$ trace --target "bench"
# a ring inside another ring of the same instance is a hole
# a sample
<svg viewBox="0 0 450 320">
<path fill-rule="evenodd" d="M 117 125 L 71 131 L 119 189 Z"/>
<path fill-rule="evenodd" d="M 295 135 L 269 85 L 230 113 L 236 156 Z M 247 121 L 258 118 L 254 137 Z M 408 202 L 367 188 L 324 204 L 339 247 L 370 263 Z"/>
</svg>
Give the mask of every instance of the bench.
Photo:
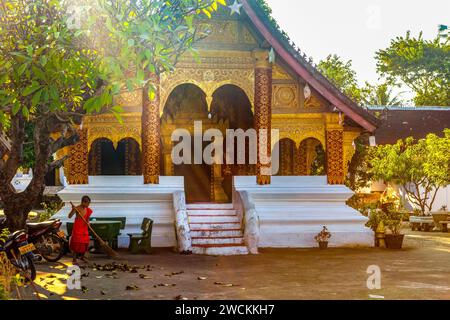
<svg viewBox="0 0 450 320">
<path fill-rule="evenodd" d="M 429 216 L 411 216 L 409 219 L 410 224 L 412 231 L 430 231 L 434 228 L 435 224 L 433 220 L 433 217 Z"/>
<path fill-rule="evenodd" d="M 144 218 L 141 227 L 142 233 L 131 233 L 127 235 L 130 237 L 129 251 L 130 250 L 132 254 L 137 254 L 143 251 L 148 254 L 152 253 L 151 252 L 151 238 L 152 234 L 153 220 L 148 218 Z"/>
<path fill-rule="evenodd" d="M 441 221 L 438 223 L 442 225 L 442 232 L 448 232 L 448 224 L 450 224 L 450 220 L 446 220 L 448 221 Z"/>
</svg>

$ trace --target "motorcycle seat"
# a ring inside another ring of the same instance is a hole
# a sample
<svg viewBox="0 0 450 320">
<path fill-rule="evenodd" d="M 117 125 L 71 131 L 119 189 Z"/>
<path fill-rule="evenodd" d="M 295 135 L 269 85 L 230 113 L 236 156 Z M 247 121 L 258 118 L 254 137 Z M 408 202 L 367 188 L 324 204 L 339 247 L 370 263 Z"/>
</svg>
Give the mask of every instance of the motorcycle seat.
<svg viewBox="0 0 450 320">
<path fill-rule="evenodd" d="M 57 222 L 55 221 L 57 220 L 50 220 L 48 221 L 36 223 L 27 223 L 27 227 L 30 229 L 40 229 L 49 227 Z"/>
</svg>

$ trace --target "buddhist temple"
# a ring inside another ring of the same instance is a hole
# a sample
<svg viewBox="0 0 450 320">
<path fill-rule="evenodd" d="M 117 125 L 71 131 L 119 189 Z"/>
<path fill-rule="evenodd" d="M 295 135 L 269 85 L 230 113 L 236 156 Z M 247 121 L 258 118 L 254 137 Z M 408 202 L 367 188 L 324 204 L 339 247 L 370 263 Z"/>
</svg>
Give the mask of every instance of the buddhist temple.
<svg viewBox="0 0 450 320">
<path fill-rule="evenodd" d="M 91 197 L 94 216 L 125 216 L 128 225 L 119 240 L 119 246 L 128 246 L 127 231 L 138 230 L 144 216 L 154 220 L 153 246 L 176 247 L 181 251 L 208 254 L 238 254 L 257 253 L 259 247 L 314 247 L 314 235 L 325 226 L 333 233 L 329 246 L 373 245 L 373 232 L 364 226 L 367 219 L 344 203 L 353 194 L 344 184 L 348 163 L 354 154 L 353 141 L 363 133 L 373 133 L 378 125 L 378 119 L 343 94 L 317 70 L 311 61 L 282 32 L 260 1 L 242 0 L 235 13 L 226 6 L 210 19 L 198 19 L 199 27 L 210 30 L 209 36 L 195 45 L 199 53 L 198 60 L 187 53 L 178 62 L 174 71 L 155 78 L 156 96 L 143 111 L 143 91 L 125 92 L 115 101 L 124 108 L 122 124 L 111 114 L 86 116 L 79 129 L 80 139 L 78 144 L 63 152 L 72 155 L 59 175 L 66 188 L 58 194 L 67 205 L 57 215 L 67 221 L 68 201 L 78 201 L 84 193 Z M 175 144 L 171 136 L 176 129 L 184 129 L 194 135 L 194 121 L 202 121 L 202 130 L 217 129 L 226 137 L 226 129 L 278 130 L 277 142 L 267 139 L 269 153 L 277 144 L 279 169 L 273 176 L 261 174 L 259 157 L 256 164 L 173 164 L 172 153 Z"/>
</svg>

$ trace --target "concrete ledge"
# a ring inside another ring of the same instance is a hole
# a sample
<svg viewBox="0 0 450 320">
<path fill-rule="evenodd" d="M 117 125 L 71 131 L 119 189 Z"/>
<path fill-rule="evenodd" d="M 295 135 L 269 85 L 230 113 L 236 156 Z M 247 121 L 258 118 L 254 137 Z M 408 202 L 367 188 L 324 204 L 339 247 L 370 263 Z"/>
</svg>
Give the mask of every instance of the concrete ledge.
<svg viewBox="0 0 450 320">
<path fill-rule="evenodd" d="M 140 228 L 143 218 L 149 218 L 154 221 L 152 243 L 153 247 L 171 247 L 176 246 L 175 227 L 175 211 L 173 207 L 173 192 L 185 190 L 183 177 L 160 177 L 160 185 L 143 185 L 143 177 L 125 176 L 103 176 L 101 177 L 89 177 L 89 185 L 70 185 L 58 193 L 65 205 L 54 217 L 63 220 L 63 227 L 66 231 L 67 216 L 71 209 L 70 202 L 79 203 L 83 195 L 88 195 L 92 199 L 91 207 L 94 212 L 92 217 L 127 217 L 126 226 L 119 237 L 119 247 L 128 247 L 129 241 L 128 233 L 140 232 Z"/>
<path fill-rule="evenodd" d="M 245 191 L 249 194 L 259 218 L 259 248 L 302 248 L 317 247 L 314 237 L 322 230 L 323 226 L 327 226 L 332 235 L 329 243 L 329 247 L 364 246 L 373 246 L 374 238 L 373 231 L 364 226 L 368 219 L 355 210 L 347 206 L 345 202 L 353 195 L 353 191 L 342 185 L 328 185 L 326 177 L 272 177 L 272 184 L 265 186 L 257 186 L 255 177 L 234 177 L 234 187 L 236 191 Z"/>
</svg>

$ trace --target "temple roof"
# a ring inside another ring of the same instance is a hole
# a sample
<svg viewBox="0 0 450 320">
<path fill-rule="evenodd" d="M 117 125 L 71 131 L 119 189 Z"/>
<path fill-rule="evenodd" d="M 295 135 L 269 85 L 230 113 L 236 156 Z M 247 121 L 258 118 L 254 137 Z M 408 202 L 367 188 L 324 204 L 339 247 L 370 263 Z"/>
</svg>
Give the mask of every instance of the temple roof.
<svg viewBox="0 0 450 320">
<path fill-rule="evenodd" d="M 377 144 L 394 144 L 400 139 L 404 139 L 408 137 L 413 137 L 417 139 L 425 138 L 427 134 L 432 133 L 442 136 L 443 130 L 450 127 L 450 107 L 395 107 L 373 106 L 367 106 L 368 111 L 380 118 L 380 125 L 375 132 L 376 140 Z"/>
<path fill-rule="evenodd" d="M 287 35 L 280 29 L 275 20 L 271 17 L 269 9 L 262 0 L 242 0 L 243 7 L 248 17 L 268 43 L 275 51 L 291 68 L 313 88 L 339 110 L 356 123 L 368 131 L 373 133 L 379 124 L 378 119 L 353 101 L 342 92 L 314 67 L 289 39 Z"/>
</svg>

